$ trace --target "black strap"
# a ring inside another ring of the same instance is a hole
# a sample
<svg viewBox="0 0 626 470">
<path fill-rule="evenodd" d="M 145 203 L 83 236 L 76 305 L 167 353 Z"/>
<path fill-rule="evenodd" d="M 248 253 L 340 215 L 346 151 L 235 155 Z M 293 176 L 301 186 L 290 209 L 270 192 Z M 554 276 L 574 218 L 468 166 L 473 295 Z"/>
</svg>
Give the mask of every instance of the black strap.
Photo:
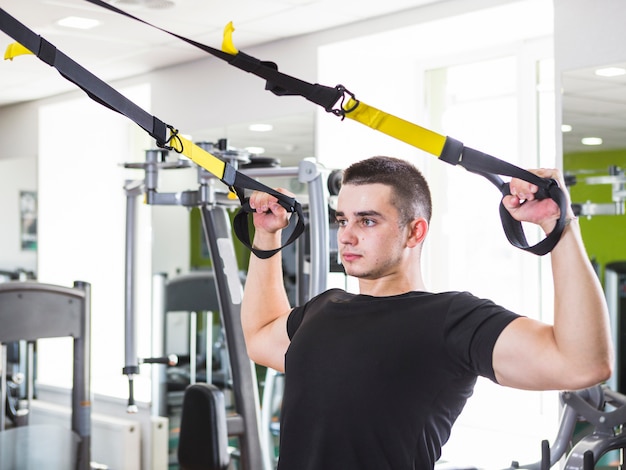
<svg viewBox="0 0 626 470">
<path fill-rule="evenodd" d="M 277 65 L 273 62 L 259 60 L 240 51 L 235 54 L 230 54 L 154 25 L 112 5 L 101 0 L 86 0 L 86 1 L 140 22 L 179 39 L 229 63 L 229 64 L 247 72 L 258 76 L 266 80 L 266 90 L 270 91 L 278 96 L 293 95 L 303 96 L 308 100 L 323 107 L 328 112 L 341 112 L 340 108 L 334 108 L 335 104 L 343 97 L 344 91 L 342 87 L 330 87 L 318 84 L 313 84 L 279 72 Z"/>
<path fill-rule="evenodd" d="M 555 247 L 559 240 L 566 224 L 567 208 L 568 203 L 565 194 L 554 179 L 543 178 L 500 159 L 465 146 L 457 140 L 447 137 L 446 143 L 440 159 L 454 165 L 458 164 L 469 171 L 485 177 L 497 187 L 503 196 L 510 195 L 509 183 L 505 183 L 498 175 L 503 175 L 518 178 L 536 185 L 539 189 L 535 195 L 537 199 L 551 198 L 560 208 L 560 215 L 555 227 L 543 240 L 532 246 L 528 244 L 521 222 L 515 220 L 501 202 L 499 211 L 503 228 L 509 242 L 516 247 L 540 256 L 547 254 Z"/>
<path fill-rule="evenodd" d="M 152 136 L 156 140 L 158 145 L 162 146 L 166 144 L 167 134 L 167 127 L 164 123 L 140 108 L 110 86 L 92 74 L 60 51 L 52 44 L 42 37 L 38 35 L 0 8 L 0 29 L 36 55 L 42 61 L 58 70 L 61 75 L 84 90 L 91 98 L 113 110 L 126 116 L 136 123 Z"/>
<path fill-rule="evenodd" d="M 254 212 L 249 205 L 249 199 L 244 192 L 237 190 L 236 193 L 241 201 L 241 206 L 234 218 L 233 223 L 233 229 L 240 242 L 259 258 L 264 259 L 269 258 L 296 240 L 302 234 L 305 229 L 304 216 L 301 205 L 294 199 L 270 188 L 264 185 L 242 173 L 237 173 L 237 175 L 234 187 L 261 191 L 276 197 L 279 204 L 289 212 L 296 213 L 298 217 L 297 221 L 286 242 L 280 247 L 270 250 L 261 250 L 253 247 L 250 236 L 249 214 Z"/>
<path fill-rule="evenodd" d="M 38 35 L 7 13 L 4 9 L 0 9 L 0 29 L 36 55 L 40 60 L 53 67 L 65 78 L 86 92 L 89 97 L 100 104 L 129 118 L 145 130 L 155 139 L 158 146 L 171 149 L 168 145 L 168 130 L 173 128 L 141 108 L 116 90 L 60 51 L 52 44 L 42 37 Z M 240 173 L 230 165 L 226 163 L 224 175 L 217 175 L 221 181 L 235 191 L 243 202 L 242 195 L 245 189 L 253 189 L 269 193 L 278 198 L 280 204 L 288 210 L 297 214 L 299 219 L 287 245 L 294 241 L 304 230 L 304 224 L 302 210 L 299 202 L 266 186 Z M 260 250 L 253 250 L 257 256 L 266 257 L 271 256 L 280 249 L 267 252 Z M 249 237 L 246 231 L 246 236 L 241 242 L 250 247 Z M 182 149 L 174 147 L 177 152 Z"/>
</svg>

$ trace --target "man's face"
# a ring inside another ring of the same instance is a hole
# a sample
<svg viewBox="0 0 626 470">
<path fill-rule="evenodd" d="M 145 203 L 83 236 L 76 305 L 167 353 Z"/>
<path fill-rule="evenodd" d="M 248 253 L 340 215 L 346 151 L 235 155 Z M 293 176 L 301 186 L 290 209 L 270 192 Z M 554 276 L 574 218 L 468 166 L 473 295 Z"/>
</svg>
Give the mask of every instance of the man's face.
<svg viewBox="0 0 626 470">
<path fill-rule="evenodd" d="M 339 192 L 336 215 L 339 224 L 338 235 L 338 246 L 341 259 L 347 274 L 364 279 L 377 279 L 392 275 L 401 267 L 400 263 L 406 254 L 406 241 L 410 230 L 405 226 L 400 227 L 400 216 L 397 209 L 392 203 L 392 190 L 390 186 L 381 184 L 358 185 L 344 184 Z"/>
</svg>

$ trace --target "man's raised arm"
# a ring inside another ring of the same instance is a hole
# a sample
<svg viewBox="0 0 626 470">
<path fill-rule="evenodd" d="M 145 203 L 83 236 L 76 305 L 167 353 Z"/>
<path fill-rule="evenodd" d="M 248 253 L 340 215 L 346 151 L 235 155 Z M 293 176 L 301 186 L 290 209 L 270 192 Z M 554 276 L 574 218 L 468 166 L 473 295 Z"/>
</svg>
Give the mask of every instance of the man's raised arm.
<svg viewBox="0 0 626 470">
<path fill-rule="evenodd" d="M 289 340 L 286 328 L 286 322 L 291 309 L 284 286 L 281 252 L 267 259 L 259 259 L 252 253 L 245 284 L 241 313 L 244 336 L 249 357 L 256 363 L 270 367 L 278 371 L 284 371 L 284 356 L 289 345 Z M 276 198 L 265 193 L 255 192 L 250 196 L 250 205 L 255 211 L 254 216 L 255 233 L 253 244 L 255 248 L 267 250 L 281 246 L 281 230 L 288 225 L 289 216 L 283 207 L 278 204 Z"/>
<path fill-rule="evenodd" d="M 585 251 L 578 222 L 568 205 L 568 223 L 557 245 L 551 252 L 551 259 L 554 288 L 554 325 L 548 325 L 526 318 L 518 319 L 505 328 L 497 342 L 494 352 L 494 369 L 500 384 L 521 388 L 534 389 L 580 389 L 595 385 L 609 378 L 611 374 L 613 356 L 606 301 L 602 288 Z M 516 219 L 539 224 L 547 234 L 552 230 L 559 215 L 558 209 L 552 200 L 534 200 L 533 185 L 514 179 L 511 183 L 511 194 L 503 202 Z M 564 190 L 563 180 L 557 170 L 536 170 L 539 176 L 557 179 Z"/>
</svg>

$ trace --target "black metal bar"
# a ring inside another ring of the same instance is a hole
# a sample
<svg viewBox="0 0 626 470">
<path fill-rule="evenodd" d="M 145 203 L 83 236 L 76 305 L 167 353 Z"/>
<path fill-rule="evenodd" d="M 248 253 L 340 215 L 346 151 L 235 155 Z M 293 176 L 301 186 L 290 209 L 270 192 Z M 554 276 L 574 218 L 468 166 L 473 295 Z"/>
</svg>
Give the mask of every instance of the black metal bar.
<svg viewBox="0 0 626 470">
<path fill-rule="evenodd" d="M 541 470 L 549 470 L 551 465 L 551 458 L 550 445 L 548 440 L 543 440 L 541 444 Z"/>
<path fill-rule="evenodd" d="M 264 460 L 261 446 L 258 419 L 258 395 L 255 370 L 247 354 L 240 318 L 241 303 L 243 292 L 231 232 L 231 223 L 225 208 L 218 206 L 209 207 L 203 206 L 201 212 L 204 231 L 215 274 L 215 280 L 222 320 L 225 332 L 233 379 L 234 398 L 237 413 L 243 418 L 244 431 L 239 438 L 242 470 L 262 470 Z"/>
<path fill-rule="evenodd" d="M 595 466 L 594 456 L 593 451 L 589 450 L 588 450 L 584 453 L 583 460 L 583 470 L 593 470 Z"/>
</svg>

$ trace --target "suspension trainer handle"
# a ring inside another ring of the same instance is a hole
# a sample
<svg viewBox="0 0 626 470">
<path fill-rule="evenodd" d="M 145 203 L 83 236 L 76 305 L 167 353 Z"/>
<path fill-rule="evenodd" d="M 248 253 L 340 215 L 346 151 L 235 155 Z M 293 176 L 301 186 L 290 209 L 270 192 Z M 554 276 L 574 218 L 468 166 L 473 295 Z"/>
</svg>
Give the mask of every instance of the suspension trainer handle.
<svg viewBox="0 0 626 470">
<path fill-rule="evenodd" d="M 233 220 L 233 229 L 240 242 L 259 258 L 264 259 L 269 258 L 293 242 L 304 232 L 305 228 L 304 216 L 302 206 L 296 199 L 275 190 L 240 172 L 237 172 L 235 178 L 232 182 L 232 186 L 240 201 L 241 205 Z M 278 202 L 287 212 L 296 214 L 297 220 L 285 244 L 278 248 L 271 250 L 260 250 L 252 246 L 250 231 L 249 217 L 254 211 L 250 206 L 249 199 L 240 188 L 244 188 L 261 191 L 276 197 Z"/>
<path fill-rule="evenodd" d="M 550 252 L 556 245 L 560 239 L 566 223 L 568 204 L 567 197 L 555 179 L 539 177 L 535 174 L 492 156 L 465 146 L 457 140 L 447 137 L 441 154 L 440 159 L 448 163 L 462 166 L 467 170 L 484 177 L 498 188 L 503 198 L 510 194 L 510 184 L 502 180 L 499 175 L 504 175 L 524 180 L 539 187 L 534 197 L 539 200 L 551 198 L 559 208 L 560 214 L 555 227 L 544 239 L 534 245 L 529 245 L 521 222 L 514 219 L 501 200 L 499 211 L 503 229 L 508 240 L 513 246 L 537 255 L 542 256 Z"/>
<path fill-rule="evenodd" d="M 305 228 L 304 216 L 301 205 L 298 203 L 291 205 L 284 200 L 278 198 L 278 203 L 289 212 L 297 214 L 297 221 L 290 233 L 286 242 L 280 247 L 270 250 L 261 250 L 253 247 L 250 236 L 249 214 L 254 213 L 249 204 L 249 198 L 246 198 L 234 218 L 233 223 L 233 229 L 240 242 L 259 258 L 264 259 L 269 258 L 280 251 L 285 247 L 292 243 L 304 232 Z"/>
</svg>

